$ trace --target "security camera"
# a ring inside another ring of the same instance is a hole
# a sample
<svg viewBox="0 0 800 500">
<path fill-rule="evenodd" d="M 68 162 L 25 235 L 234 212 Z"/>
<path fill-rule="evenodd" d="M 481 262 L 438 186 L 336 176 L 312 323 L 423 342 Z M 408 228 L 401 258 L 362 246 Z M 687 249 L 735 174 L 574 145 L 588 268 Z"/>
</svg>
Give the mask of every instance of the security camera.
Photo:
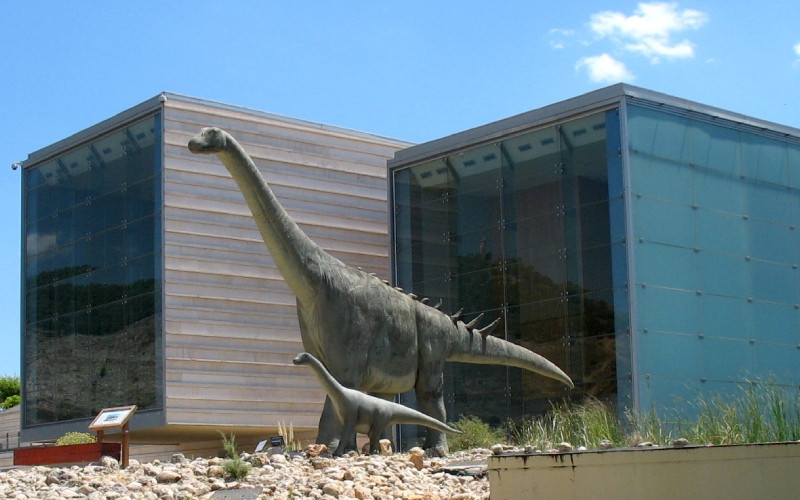
<svg viewBox="0 0 800 500">
<path fill-rule="evenodd" d="M 21 165 L 21 163 L 19 162 L 16 162 L 11 165 L 12 170 L 17 170 Z"/>
</svg>

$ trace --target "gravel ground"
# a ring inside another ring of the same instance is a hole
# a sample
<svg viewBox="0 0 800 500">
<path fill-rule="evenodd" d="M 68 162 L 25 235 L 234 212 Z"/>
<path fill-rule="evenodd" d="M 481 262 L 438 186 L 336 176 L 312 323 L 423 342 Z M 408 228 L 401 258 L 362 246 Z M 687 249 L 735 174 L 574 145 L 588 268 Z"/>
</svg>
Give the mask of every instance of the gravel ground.
<svg viewBox="0 0 800 500">
<path fill-rule="evenodd" d="M 353 455 L 336 458 L 306 453 L 291 456 L 259 454 L 242 456 L 253 467 L 245 478 L 236 480 L 226 475 L 221 458 L 188 460 L 178 453 L 168 462 L 140 463 L 132 459 L 128 468 L 122 470 L 113 458 L 105 457 L 98 463 L 86 466 L 21 468 L 0 472 L 0 498 L 53 500 L 58 499 L 147 499 L 221 499 L 310 498 L 442 500 L 447 499 L 489 499 L 489 487 L 484 468 L 491 451 L 483 449 L 454 453 L 444 458 L 423 458 L 418 449 L 410 452 L 385 455 Z"/>
</svg>

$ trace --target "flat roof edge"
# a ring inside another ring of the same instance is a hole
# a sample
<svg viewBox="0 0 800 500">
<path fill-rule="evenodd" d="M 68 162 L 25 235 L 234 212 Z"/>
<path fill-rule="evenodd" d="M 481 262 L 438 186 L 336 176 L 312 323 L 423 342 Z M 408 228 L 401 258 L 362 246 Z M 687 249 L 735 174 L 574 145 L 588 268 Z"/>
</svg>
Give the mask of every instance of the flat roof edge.
<svg viewBox="0 0 800 500">
<path fill-rule="evenodd" d="M 447 155 L 451 152 L 480 143 L 486 143 L 502 137 L 594 110 L 600 110 L 628 98 L 635 99 L 682 109 L 762 130 L 800 139 L 800 129 L 755 118 L 749 116 L 624 83 L 618 83 L 516 115 L 427 142 L 397 152 L 388 163 L 389 169 L 398 168 L 408 164 Z"/>
<path fill-rule="evenodd" d="M 170 100 L 175 100 L 209 107 L 234 111 L 313 129 L 342 134 L 374 142 L 394 145 L 400 147 L 408 147 L 414 144 L 410 142 L 379 135 L 307 120 L 298 119 L 245 107 L 192 97 L 172 92 L 165 91 L 160 94 L 75 133 L 48 146 L 44 147 L 29 154 L 27 159 L 22 162 L 23 167 L 40 163 L 101 134 L 159 110 Z"/>
<path fill-rule="evenodd" d="M 405 164 L 433 157 L 437 157 L 473 144 L 477 141 L 485 142 L 549 122 L 557 121 L 561 118 L 609 105 L 622 100 L 625 94 L 626 84 L 619 83 L 525 112 L 506 118 L 411 147 L 396 153 L 394 159 L 389 160 L 389 167 L 393 168 Z"/>
<path fill-rule="evenodd" d="M 29 154 L 27 159 L 21 163 L 25 167 L 42 162 L 64 151 L 89 140 L 94 137 L 108 131 L 119 127 L 126 123 L 155 112 L 159 110 L 163 103 L 163 93 L 156 96 L 86 128 L 52 144 Z"/>
<path fill-rule="evenodd" d="M 683 109 L 696 113 L 705 115 L 743 125 L 800 139 L 800 128 L 798 128 L 761 119 L 709 105 L 630 85 L 625 85 L 625 96 L 629 97 Z"/>
<path fill-rule="evenodd" d="M 160 94 L 168 100 L 172 99 L 193 104 L 243 113 L 264 118 L 308 128 L 346 135 L 376 142 L 389 143 L 407 147 L 413 145 L 414 143 L 389 137 L 339 126 L 325 124 L 308 120 L 290 117 L 243 106 L 224 103 L 185 95 L 171 92 L 164 92 Z"/>
</svg>

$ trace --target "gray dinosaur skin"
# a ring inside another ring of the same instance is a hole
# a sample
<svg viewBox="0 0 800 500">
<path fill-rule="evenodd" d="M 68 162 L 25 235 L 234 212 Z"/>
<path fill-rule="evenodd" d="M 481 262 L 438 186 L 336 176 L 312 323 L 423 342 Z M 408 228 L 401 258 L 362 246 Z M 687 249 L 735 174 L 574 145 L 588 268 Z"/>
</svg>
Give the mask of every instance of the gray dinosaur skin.
<svg viewBox="0 0 800 500">
<path fill-rule="evenodd" d="M 420 301 L 416 297 L 389 286 L 373 275 L 346 265 L 326 252 L 307 237 L 283 209 L 254 163 L 237 141 L 225 131 L 214 127 L 202 129 L 187 145 L 192 153 L 215 154 L 229 171 L 244 196 L 264 241 L 283 277 L 296 296 L 301 337 L 305 350 L 315 356 L 343 386 L 358 389 L 386 400 L 414 388 L 420 411 L 440 421 L 446 421 L 443 393 L 443 368 L 446 361 L 515 366 L 558 380 L 573 388 L 572 380 L 560 369 L 545 358 L 522 347 L 487 334 L 487 329 L 477 330 Z M 335 450 L 342 432 L 328 396 L 320 419 L 317 440 Z M 442 456 L 448 452 L 445 433 L 435 430 L 428 430 L 424 446 L 429 454 Z"/>
<path fill-rule="evenodd" d="M 336 457 L 356 448 L 355 433 L 368 434 L 370 442 L 369 450 L 372 454 L 380 452 L 379 442 L 386 428 L 392 424 L 411 424 L 422 425 L 446 433 L 462 434 L 461 432 L 423 413 L 399 404 L 372 396 L 356 390 L 344 387 L 336 381 L 319 361 L 312 355 L 304 352 L 295 357 L 293 361 L 294 365 L 307 365 L 312 368 L 331 401 L 336 417 L 342 428 L 342 435 L 337 448 L 333 453 Z"/>
</svg>

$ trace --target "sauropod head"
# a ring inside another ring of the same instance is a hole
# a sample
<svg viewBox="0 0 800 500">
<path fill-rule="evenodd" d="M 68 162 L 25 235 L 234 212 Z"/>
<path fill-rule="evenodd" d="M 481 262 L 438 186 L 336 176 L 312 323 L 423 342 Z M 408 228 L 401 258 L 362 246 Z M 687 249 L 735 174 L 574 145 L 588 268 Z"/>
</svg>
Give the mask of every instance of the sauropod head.
<svg viewBox="0 0 800 500">
<path fill-rule="evenodd" d="M 217 127 L 207 127 L 203 129 L 188 142 L 188 147 L 191 152 L 197 154 L 211 154 L 216 153 L 225 149 L 227 140 L 225 132 Z"/>
<path fill-rule="evenodd" d="M 310 362 L 311 355 L 306 352 L 304 352 L 299 354 L 293 359 L 293 363 L 296 365 L 302 365 L 306 364 Z"/>
</svg>

